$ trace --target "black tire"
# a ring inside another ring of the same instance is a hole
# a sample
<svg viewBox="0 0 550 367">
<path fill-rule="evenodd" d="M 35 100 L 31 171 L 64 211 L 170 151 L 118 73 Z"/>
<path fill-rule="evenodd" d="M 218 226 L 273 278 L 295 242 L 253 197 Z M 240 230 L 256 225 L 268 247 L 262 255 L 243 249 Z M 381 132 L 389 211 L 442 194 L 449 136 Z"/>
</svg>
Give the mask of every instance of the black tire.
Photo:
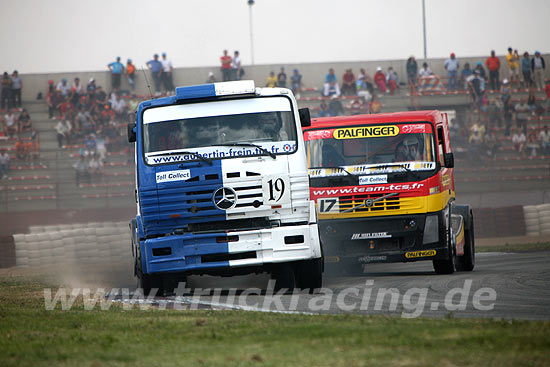
<svg viewBox="0 0 550 367">
<path fill-rule="evenodd" d="M 472 271 L 475 267 L 475 248 L 474 227 L 473 220 L 471 220 L 470 229 L 465 232 L 465 242 L 464 255 L 457 257 L 457 271 Z"/>
<path fill-rule="evenodd" d="M 297 265 L 296 270 L 295 279 L 296 277 L 296 287 L 302 289 L 309 289 L 309 292 L 312 293 L 317 289 L 322 288 L 323 264 L 323 258 L 307 260 L 302 262 Z"/>
<path fill-rule="evenodd" d="M 275 280 L 274 290 L 277 291 L 284 289 L 286 289 L 290 291 L 294 290 L 295 284 L 295 275 L 293 267 L 289 264 L 280 264 L 273 269 L 271 273 L 271 279 Z"/>
<path fill-rule="evenodd" d="M 444 260 L 433 260 L 433 266 L 435 271 L 437 275 L 444 274 L 453 274 L 455 270 L 455 252 L 453 248 L 452 243 L 450 236 L 451 236 L 450 221 L 450 212 L 449 214 L 449 222 L 447 226 L 446 233 L 446 239 L 448 251 L 448 258 Z"/>
<path fill-rule="evenodd" d="M 152 291 L 156 289 L 156 295 L 162 295 L 164 291 L 162 287 L 163 282 L 161 277 L 157 275 L 143 274 L 139 268 L 138 275 L 138 288 L 141 288 L 144 296 L 148 296 Z"/>
</svg>

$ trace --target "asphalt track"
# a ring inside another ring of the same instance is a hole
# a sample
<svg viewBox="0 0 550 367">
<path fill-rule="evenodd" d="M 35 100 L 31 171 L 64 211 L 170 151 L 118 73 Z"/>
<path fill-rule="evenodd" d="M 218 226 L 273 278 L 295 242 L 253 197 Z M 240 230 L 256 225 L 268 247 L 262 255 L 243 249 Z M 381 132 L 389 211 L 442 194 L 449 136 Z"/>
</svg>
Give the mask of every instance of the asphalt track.
<svg viewBox="0 0 550 367">
<path fill-rule="evenodd" d="M 362 277 L 325 277 L 322 292 L 317 294 L 300 293 L 280 295 L 258 294 L 254 288 L 265 288 L 268 279 L 267 275 L 226 278 L 214 277 L 189 277 L 188 286 L 202 289 L 202 294 L 190 295 L 187 291 L 181 296 L 157 297 L 149 302 L 160 307 L 190 309 L 239 309 L 276 312 L 380 314 L 401 317 L 452 317 L 550 320 L 550 251 L 523 253 L 482 253 L 476 255 L 476 269 L 472 272 L 460 272 L 449 275 L 435 275 L 430 261 L 401 264 L 370 264 Z M 123 302 L 130 302 L 126 297 L 114 297 Z M 224 289 L 220 292 L 211 289 Z"/>
</svg>

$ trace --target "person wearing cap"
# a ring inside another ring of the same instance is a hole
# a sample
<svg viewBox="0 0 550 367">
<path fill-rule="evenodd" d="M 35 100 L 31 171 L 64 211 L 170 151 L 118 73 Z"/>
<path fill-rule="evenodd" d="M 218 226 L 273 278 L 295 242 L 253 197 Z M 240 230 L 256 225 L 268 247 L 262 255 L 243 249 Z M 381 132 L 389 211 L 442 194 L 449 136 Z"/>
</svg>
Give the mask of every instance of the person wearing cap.
<svg viewBox="0 0 550 367">
<path fill-rule="evenodd" d="M 231 56 L 228 55 L 228 51 L 227 50 L 223 50 L 223 54 L 220 58 L 222 75 L 223 81 L 230 81 L 231 79 L 231 73 L 232 69 L 231 68 L 232 60 Z"/>
<path fill-rule="evenodd" d="M 153 59 L 148 61 L 146 64 L 151 71 L 152 76 L 155 88 L 155 92 L 159 95 L 161 91 L 162 69 L 162 64 L 158 59 L 158 54 L 154 54 Z"/>
<path fill-rule="evenodd" d="M 18 108 L 16 107 L 21 107 L 21 93 L 23 85 L 21 76 L 19 75 L 17 70 L 14 70 L 11 76 L 12 83 L 12 87 L 11 96 L 12 94 L 13 107 Z"/>
<path fill-rule="evenodd" d="M 515 83 L 519 83 L 519 55 L 517 50 L 513 51 L 511 47 L 509 47 L 507 51 L 506 60 L 508 65 L 509 75 L 510 80 L 512 84 Z"/>
<path fill-rule="evenodd" d="M 208 77 L 206 81 L 206 83 L 216 83 L 216 79 L 214 74 L 211 70 L 208 75 Z"/>
<path fill-rule="evenodd" d="M 459 63 L 455 56 L 455 53 L 451 53 L 450 58 L 446 60 L 444 66 L 447 71 L 448 81 L 448 90 L 452 91 L 457 89 L 458 87 L 458 77 Z"/>
<path fill-rule="evenodd" d="M 1 91 L 1 109 L 3 110 L 7 107 L 8 111 L 12 106 L 12 99 L 11 95 L 12 91 L 12 80 L 6 71 L 5 73 L 4 71 L 2 78 L 0 79 Z"/>
<path fill-rule="evenodd" d="M 376 72 L 374 75 L 374 81 L 377 86 L 378 86 L 380 93 L 384 93 L 388 92 L 386 85 L 386 77 L 380 66 L 378 67 L 377 68 Z"/>
<path fill-rule="evenodd" d="M 298 69 L 294 69 L 292 74 L 291 77 L 291 89 L 296 96 L 298 97 L 297 93 L 299 93 L 302 87 L 302 75 L 300 74 Z"/>
<path fill-rule="evenodd" d="M 468 84 L 472 98 L 472 102 L 477 111 L 481 108 L 484 91 L 484 80 L 480 76 L 478 69 L 477 68 L 473 70 L 473 75 L 467 79 Z"/>
<path fill-rule="evenodd" d="M 71 86 L 67 83 L 67 79 L 66 78 L 62 78 L 60 82 L 57 84 L 56 89 L 60 91 L 63 98 L 66 98 L 71 88 Z"/>
<path fill-rule="evenodd" d="M 92 95 L 95 94 L 97 87 L 95 83 L 95 79 L 94 78 L 90 78 L 86 88 L 87 93 Z"/>
<path fill-rule="evenodd" d="M 328 105 L 328 110 L 329 116 L 335 116 L 344 115 L 343 105 L 342 104 L 338 97 L 340 97 L 339 96 L 335 94 L 333 95 L 332 95 Z"/>
<path fill-rule="evenodd" d="M 121 80 L 121 76 L 124 71 L 124 66 L 120 61 L 120 57 L 116 57 L 116 61 L 112 62 L 107 65 L 109 69 L 111 72 L 111 80 L 112 90 L 117 92 L 120 87 Z"/>
<path fill-rule="evenodd" d="M 164 51 L 162 54 L 162 71 L 163 69 L 162 76 L 162 81 L 166 92 L 172 92 L 175 90 L 173 82 L 173 67 L 172 63 L 170 59 L 167 59 L 167 55 Z"/>
<path fill-rule="evenodd" d="M 539 51 L 535 51 L 535 55 L 531 61 L 531 67 L 534 83 L 536 87 L 543 90 L 544 86 L 543 82 L 544 78 L 545 62 L 541 55 Z"/>
<path fill-rule="evenodd" d="M 491 52 L 491 56 L 487 58 L 485 63 L 489 71 L 489 83 L 492 90 L 499 90 L 500 88 L 499 72 L 500 66 L 500 59 L 495 56 L 495 52 L 493 49 Z"/>
<path fill-rule="evenodd" d="M 134 90 L 135 92 L 135 85 L 136 69 L 134 64 L 133 64 L 131 59 L 127 59 L 126 70 L 126 74 L 128 82 L 133 92 Z"/>
</svg>

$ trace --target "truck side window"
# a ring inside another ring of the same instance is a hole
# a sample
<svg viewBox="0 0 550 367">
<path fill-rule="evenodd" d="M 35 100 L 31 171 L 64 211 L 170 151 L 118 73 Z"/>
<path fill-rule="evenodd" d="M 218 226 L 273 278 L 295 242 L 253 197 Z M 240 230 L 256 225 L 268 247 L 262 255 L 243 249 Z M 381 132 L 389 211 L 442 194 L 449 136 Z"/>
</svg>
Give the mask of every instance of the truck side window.
<svg viewBox="0 0 550 367">
<path fill-rule="evenodd" d="M 444 162 L 445 144 L 444 139 L 443 128 L 444 127 L 441 126 L 437 127 L 438 149 L 439 158 L 439 162 L 443 165 L 445 161 Z"/>
</svg>

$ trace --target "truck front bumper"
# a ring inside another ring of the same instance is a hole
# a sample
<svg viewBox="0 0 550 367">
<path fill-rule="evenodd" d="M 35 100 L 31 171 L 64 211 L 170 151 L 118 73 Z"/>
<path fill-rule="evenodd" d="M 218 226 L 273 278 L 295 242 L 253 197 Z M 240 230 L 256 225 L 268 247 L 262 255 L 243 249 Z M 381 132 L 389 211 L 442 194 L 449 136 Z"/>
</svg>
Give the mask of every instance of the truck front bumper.
<svg viewBox="0 0 550 367">
<path fill-rule="evenodd" d="M 256 230 L 197 234 L 187 233 L 180 235 L 173 235 L 145 240 L 140 242 L 140 249 L 143 273 L 147 274 L 173 272 L 183 272 L 189 274 L 195 274 L 208 273 L 212 270 L 220 270 L 232 268 L 253 267 L 260 267 L 266 264 L 306 260 L 321 257 L 318 229 L 317 224 L 304 224 L 306 225 L 287 226 Z"/>
<path fill-rule="evenodd" d="M 364 263 L 407 262 L 423 260 L 443 260 L 448 258 L 448 250 L 446 238 L 445 217 L 445 210 L 437 213 L 360 218 L 325 220 L 320 221 L 319 225 L 327 267 L 331 263 L 345 263 L 350 261 Z M 431 225 L 426 225 L 427 216 L 431 217 Z M 428 227 L 430 233 L 424 233 Z"/>
</svg>

